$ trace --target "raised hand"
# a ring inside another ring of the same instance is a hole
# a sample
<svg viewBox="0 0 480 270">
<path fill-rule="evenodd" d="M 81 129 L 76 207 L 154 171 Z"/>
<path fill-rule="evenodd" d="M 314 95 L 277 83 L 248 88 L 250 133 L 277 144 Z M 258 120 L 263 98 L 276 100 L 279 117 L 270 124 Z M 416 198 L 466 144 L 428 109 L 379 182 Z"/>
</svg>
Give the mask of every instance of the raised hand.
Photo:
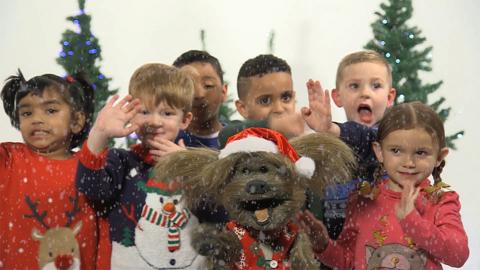
<svg viewBox="0 0 480 270">
<path fill-rule="evenodd" d="M 268 124 L 269 128 L 277 131 L 281 133 L 288 138 L 295 137 L 303 134 L 304 132 L 305 122 L 302 117 L 299 113 L 286 113 L 278 115 L 270 115 Z"/>
<path fill-rule="evenodd" d="M 304 107 L 301 109 L 302 115 L 304 119 L 310 128 L 318 132 L 325 131 L 329 131 L 332 127 L 332 120 L 330 98 L 329 91 L 323 89 L 319 81 L 314 81 L 311 79 L 309 79 L 306 84 L 308 92 L 309 107 Z"/>
<path fill-rule="evenodd" d="M 327 245 L 330 238 L 329 237 L 328 232 L 324 224 L 320 220 L 316 219 L 314 215 L 310 211 L 306 210 L 305 211 L 297 213 L 297 218 L 299 227 L 309 236 L 311 243 L 312 241 L 312 246 L 315 252 L 320 253 L 325 249 Z"/>
<path fill-rule="evenodd" d="M 105 148 L 108 143 L 108 140 L 112 138 L 123 137 L 133 132 L 138 128 L 138 124 L 130 122 L 140 110 L 140 101 L 129 95 L 126 96 L 117 102 L 120 96 L 116 95 L 109 100 L 99 113 L 93 126 L 90 132 L 87 144 L 90 150 L 94 153 L 100 152 Z"/>
<path fill-rule="evenodd" d="M 420 188 L 421 187 L 415 187 L 415 183 L 412 181 L 405 181 L 405 183 L 402 183 L 403 185 L 400 202 L 396 205 L 396 215 L 399 220 L 401 220 L 405 218 L 411 211 L 415 209 L 415 201 L 419 194 Z"/>
<path fill-rule="evenodd" d="M 186 150 L 186 147 L 182 139 L 179 140 L 178 145 L 173 142 L 169 140 L 161 138 L 154 138 L 153 140 L 151 139 L 147 140 L 150 147 L 149 153 L 153 156 L 155 160 L 157 160 L 163 156 L 169 153 L 179 151 Z"/>
</svg>

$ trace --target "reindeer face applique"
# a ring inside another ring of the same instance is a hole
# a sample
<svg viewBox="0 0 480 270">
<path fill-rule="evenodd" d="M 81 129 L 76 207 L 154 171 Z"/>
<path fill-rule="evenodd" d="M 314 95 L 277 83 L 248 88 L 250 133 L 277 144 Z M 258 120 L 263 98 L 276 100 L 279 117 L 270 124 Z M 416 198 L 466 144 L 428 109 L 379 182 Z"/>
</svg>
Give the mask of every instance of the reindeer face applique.
<svg viewBox="0 0 480 270">
<path fill-rule="evenodd" d="M 232 220 L 221 230 L 209 224 L 202 224 L 192 233 L 192 244 L 199 254 L 207 256 L 207 269 L 318 269 L 309 238 L 293 224 L 293 218 L 306 202 L 305 192 L 309 189 L 321 195 L 326 185 L 350 179 L 350 173 L 356 161 L 350 149 L 338 139 L 326 134 L 312 134 L 289 141 L 276 131 L 260 128 L 249 128 L 231 137 L 224 148 L 220 152 L 208 149 L 191 149 L 170 154 L 159 161 L 155 169 L 156 177 L 160 179 L 170 179 L 181 176 L 186 200 L 190 207 L 194 208 L 205 195 L 212 197 L 226 208 Z"/>
<path fill-rule="evenodd" d="M 69 198 L 73 205 L 72 210 L 65 213 L 67 217 L 67 222 L 64 227 L 51 227 L 45 223 L 45 218 L 48 211 L 38 212 L 38 202 L 34 202 L 26 195 L 26 202 L 32 211 L 32 214 L 26 215 L 24 217 L 36 219 L 47 230 L 42 234 L 36 227 L 32 231 L 32 238 L 40 242 L 38 254 L 39 265 L 39 269 L 48 269 L 71 270 L 80 269 L 80 252 L 79 245 L 76 239 L 76 235 L 80 232 L 82 225 L 82 221 L 78 221 L 72 228 L 70 227 L 74 216 L 80 210 L 78 207 L 78 195 L 74 198 Z"/>
<path fill-rule="evenodd" d="M 380 268 L 390 269 L 409 270 L 421 270 L 425 269 L 426 260 L 426 256 L 424 253 L 399 244 L 387 244 L 379 247 L 375 248 L 371 246 L 366 246 L 366 261 L 368 262 L 367 269 L 372 270 Z"/>
</svg>

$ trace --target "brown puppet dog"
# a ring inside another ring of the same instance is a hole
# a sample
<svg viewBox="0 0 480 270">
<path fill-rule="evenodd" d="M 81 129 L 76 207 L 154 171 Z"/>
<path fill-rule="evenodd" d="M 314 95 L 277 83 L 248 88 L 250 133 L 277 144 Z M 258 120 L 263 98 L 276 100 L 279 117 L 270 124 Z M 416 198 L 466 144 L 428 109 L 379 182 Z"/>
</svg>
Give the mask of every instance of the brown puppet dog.
<svg viewBox="0 0 480 270">
<path fill-rule="evenodd" d="M 193 210 L 205 195 L 213 197 L 227 209 L 232 220 L 223 228 L 219 229 L 210 224 L 201 224 L 193 233 L 192 244 L 199 253 L 207 257 L 206 269 L 318 269 L 309 238 L 297 228 L 293 219 L 296 213 L 304 206 L 306 199 L 305 191 L 309 189 L 318 194 L 323 194 L 323 189 L 326 185 L 350 179 L 350 173 L 355 164 L 354 156 L 348 146 L 336 138 L 326 134 L 311 134 L 289 141 L 279 133 L 265 128 L 249 128 L 229 138 L 226 146 L 220 152 L 204 148 L 191 149 L 166 155 L 158 164 L 155 171 L 156 179 L 169 179 L 181 176 L 187 202 Z"/>
</svg>

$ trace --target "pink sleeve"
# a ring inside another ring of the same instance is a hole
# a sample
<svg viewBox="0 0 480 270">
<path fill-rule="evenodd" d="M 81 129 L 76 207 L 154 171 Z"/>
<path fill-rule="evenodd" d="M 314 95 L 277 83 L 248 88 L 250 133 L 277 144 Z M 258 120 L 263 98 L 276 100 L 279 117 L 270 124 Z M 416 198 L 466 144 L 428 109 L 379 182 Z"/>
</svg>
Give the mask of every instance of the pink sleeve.
<svg viewBox="0 0 480 270">
<path fill-rule="evenodd" d="M 438 203 L 435 207 L 435 214 L 434 223 L 424 219 L 417 210 L 413 211 L 400 221 L 404 233 L 412 237 L 418 248 L 423 249 L 440 262 L 453 267 L 461 267 L 466 261 L 469 255 L 468 240 L 461 221 L 460 212 L 460 204 L 458 194 L 454 192 L 445 192 Z"/>
<path fill-rule="evenodd" d="M 346 219 L 342 231 L 336 241 L 330 239 L 328 244 L 325 250 L 317 256 L 322 263 L 327 265 L 336 269 L 352 269 L 354 265 L 354 252 L 356 240 L 358 229 L 356 225 L 356 215 L 355 213 L 359 211 L 358 208 L 353 210 L 357 203 L 357 199 L 350 199 L 347 206 L 346 211 Z"/>
</svg>

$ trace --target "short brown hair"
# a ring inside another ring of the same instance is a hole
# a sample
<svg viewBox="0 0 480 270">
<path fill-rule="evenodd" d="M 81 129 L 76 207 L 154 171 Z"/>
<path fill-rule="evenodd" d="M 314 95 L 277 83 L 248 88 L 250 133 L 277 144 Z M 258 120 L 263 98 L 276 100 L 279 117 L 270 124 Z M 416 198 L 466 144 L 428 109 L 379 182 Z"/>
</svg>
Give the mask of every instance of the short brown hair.
<svg viewBox="0 0 480 270">
<path fill-rule="evenodd" d="M 262 76 L 266 74 L 274 73 L 279 72 L 285 72 L 291 75 L 291 69 L 289 65 L 285 60 L 275 56 L 271 54 L 262 54 L 264 55 L 259 55 L 254 58 L 249 59 L 241 65 L 237 78 L 237 94 L 240 100 L 244 100 L 248 93 L 249 88 L 251 87 L 249 79 L 255 76 Z"/>
<path fill-rule="evenodd" d="M 151 100 L 155 106 L 164 101 L 170 106 L 181 110 L 185 113 L 191 111 L 194 94 L 194 83 L 188 74 L 174 67 L 168 65 L 157 63 L 148 63 L 150 64 L 145 64 L 136 69 L 132 75 L 129 84 L 129 94 L 136 98 L 144 98 L 147 100 Z"/>
<path fill-rule="evenodd" d="M 388 78 L 388 82 L 392 87 L 392 71 L 391 67 L 385 58 L 380 54 L 374 51 L 370 50 L 364 50 L 349 54 L 342 59 L 338 66 L 336 76 L 336 88 L 339 89 L 339 84 L 342 79 L 344 69 L 348 66 L 354 64 L 367 62 L 384 64 L 387 69 Z"/>
</svg>

